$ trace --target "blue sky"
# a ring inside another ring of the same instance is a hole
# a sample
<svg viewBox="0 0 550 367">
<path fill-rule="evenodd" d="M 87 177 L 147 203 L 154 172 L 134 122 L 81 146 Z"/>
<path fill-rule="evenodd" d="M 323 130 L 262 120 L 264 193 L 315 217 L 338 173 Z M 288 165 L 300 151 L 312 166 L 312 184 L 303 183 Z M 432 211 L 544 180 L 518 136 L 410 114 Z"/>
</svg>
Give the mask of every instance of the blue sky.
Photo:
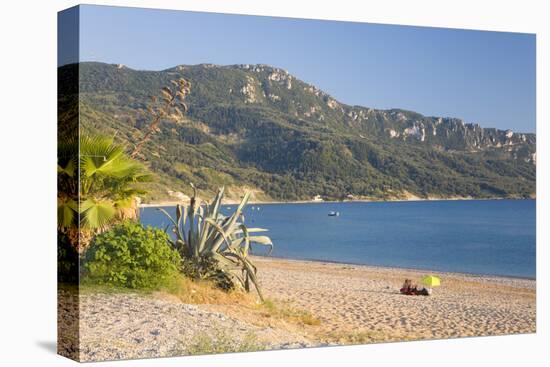
<svg viewBox="0 0 550 367">
<path fill-rule="evenodd" d="M 116 7 L 82 6 L 80 22 L 80 60 L 120 63 L 136 69 L 159 70 L 182 64 L 212 63 L 216 64 L 261 63 L 284 68 L 297 77 L 322 89 L 344 103 L 377 108 L 401 108 L 415 111 L 426 115 L 458 117 L 484 126 L 526 132 L 535 132 L 535 36 L 528 34 L 474 31 L 343 22 L 218 14 Z"/>
</svg>

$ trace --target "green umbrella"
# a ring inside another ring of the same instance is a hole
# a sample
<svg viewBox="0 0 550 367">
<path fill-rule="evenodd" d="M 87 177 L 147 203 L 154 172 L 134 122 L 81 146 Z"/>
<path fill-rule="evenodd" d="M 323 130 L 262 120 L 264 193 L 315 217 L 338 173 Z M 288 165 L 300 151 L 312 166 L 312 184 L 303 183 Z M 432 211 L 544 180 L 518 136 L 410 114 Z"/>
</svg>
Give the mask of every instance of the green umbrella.
<svg viewBox="0 0 550 367">
<path fill-rule="evenodd" d="M 422 278 L 422 280 L 423 284 L 429 287 L 441 286 L 440 285 L 440 278 L 437 277 L 432 275 L 429 275 Z"/>
</svg>

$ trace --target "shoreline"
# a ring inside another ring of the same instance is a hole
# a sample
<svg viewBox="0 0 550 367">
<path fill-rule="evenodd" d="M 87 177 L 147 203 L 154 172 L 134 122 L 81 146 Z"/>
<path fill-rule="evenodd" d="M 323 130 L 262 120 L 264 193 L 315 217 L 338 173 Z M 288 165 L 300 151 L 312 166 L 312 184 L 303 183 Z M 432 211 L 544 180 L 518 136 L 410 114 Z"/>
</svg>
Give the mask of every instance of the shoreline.
<svg viewBox="0 0 550 367">
<path fill-rule="evenodd" d="M 321 265 L 325 264 L 346 266 L 362 268 L 366 270 L 384 270 L 392 272 L 411 272 L 431 274 L 438 274 L 450 276 L 485 279 L 506 280 L 520 280 L 536 282 L 536 277 L 509 275 L 482 273 L 476 273 L 438 270 L 423 268 L 417 268 L 381 265 L 356 263 L 350 262 L 344 262 L 333 260 L 327 260 L 311 258 L 305 259 L 298 259 L 274 256 L 250 255 L 254 260 L 267 261 L 273 260 L 278 261 L 300 263 L 305 263 Z"/>
<path fill-rule="evenodd" d="M 537 273 L 536 268 L 514 274 L 498 273 L 499 269 L 492 269 L 496 272 L 476 272 L 483 269 L 472 269 L 475 271 L 467 271 L 470 269 L 462 269 L 458 266 L 453 269 L 449 269 L 441 264 L 431 264 L 437 268 L 416 267 L 416 264 L 378 264 L 375 262 L 369 262 L 367 258 L 365 262 L 356 262 L 356 259 L 331 259 L 317 258 L 315 253 L 306 254 L 302 257 L 293 257 L 281 255 L 269 255 L 261 253 L 252 255 L 253 257 L 263 259 L 273 259 L 287 261 L 318 263 L 344 265 L 378 269 L 398 270 L 455 275 L 483 278 L 490 277 L 495 278 L 524 280 L 533 281 L 537 281 Z M 380 203 L 382 202 L 364 201 L 354 200 L 356 201 L 322 202 L 264 202 L 255 205 L 292 204 L 314 204 L 355 203 Z M 507 199 L 502 198 L 498 199 L 464 199 L 470 201 L 476 201 L 480 202 L 492 200 L 531 200 L 536 201 L 536 199 Z M 170 207 L 166 205 L 149 204 L 142 206 L 143 208 Z M 436 200 L 432 199 L 429 201 L 455 201 L 459 199 L 444 199 Z M 402 201 L 391 201 L 394 202 L 408 202 L 414 200 L 404 200 Z M 224 205 L 235 205 L 233 204 L 221 204 Z"/>
<path fill-rule="evenodd" d="M 429 201 L 433 202 L 442 201 L 487 201 L 510 200 L 536 200 L 536 197 L 530 198 L 507 198 L 503 197 L 485 198 L 461 197 L 437 198 L 416 198 L 393 199 L 385 200 L 367 199 L 345 200 L 329 200 L 317 201 L 313 200 L 295 201 L 249 201 L 246 205 L 261 205 L 284 204 L 325 204 L 348 203 L 391 203 L 414 202 L 425 202 Z M 172 207 L 182 203 L 182 201 L 172 201 L 169 200 L 165 201 L 160 201 L 148 203 L 142 203 L 138 205 L 139 208 Z M 222 205 L 238 205 L 239 201 L 228 200 L 230 201 L 223 202 Z"/>
</svg>

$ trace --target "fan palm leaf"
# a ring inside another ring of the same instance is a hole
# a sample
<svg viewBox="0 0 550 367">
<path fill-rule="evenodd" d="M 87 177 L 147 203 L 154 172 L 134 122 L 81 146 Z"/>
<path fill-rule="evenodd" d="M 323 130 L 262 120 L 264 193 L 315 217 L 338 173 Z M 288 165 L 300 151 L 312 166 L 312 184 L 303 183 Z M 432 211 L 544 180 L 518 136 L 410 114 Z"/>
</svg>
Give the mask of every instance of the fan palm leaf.
<svg viewBox="0 0 550 367">
<path fill-rule="evenodd" d="M 60 190 L 60 196 L 68 198 L 58 200 L 58 224 L 61 230 L 74 230 L 80 227 L 94 233 L 104 230 L 114 223 L 122 219 L 133 218 L 137 217 L 137 196 L 146 193 L 139 185 L 144 182 L 152 181 L 152 177 L 143 165 L 129 157 L 125 152 L 125 146 L 116 143 L 112 137 L 96 136 L 90 136 L 83 134 L 79 138 L 59 143 L 58 176 L 58 183 Z"/>
<path fill-rule="evenodd" d="M 109 224 L 110 224 L 117 214 L 117 210 L 114 203 L 110 200 L 87 199 L 81 203 L 80 207 L 81 217 L 81 224 L 83 228 L 90 229 L 104 229 Z"/>
<path fill-rule="evenodd" d="M 58 228 L 65 228 L 69 227 L 74 226 L 78 218 L 78 203 L 74 200 L 70 198 L 58 198 L 57 208 Z"/>
</svg>

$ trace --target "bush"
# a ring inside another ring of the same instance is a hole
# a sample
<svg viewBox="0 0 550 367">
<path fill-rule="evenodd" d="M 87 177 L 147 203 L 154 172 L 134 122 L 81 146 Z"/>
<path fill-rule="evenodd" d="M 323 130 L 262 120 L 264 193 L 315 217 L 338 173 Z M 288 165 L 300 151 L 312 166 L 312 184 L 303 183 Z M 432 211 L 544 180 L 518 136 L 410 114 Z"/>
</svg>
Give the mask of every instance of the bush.
<svg viewBox="0 0 550 367">
<path fill-rule="evenodd" d="M 163 231 L 131 222 L 125 222 L 100 235 L 96 236 L 91 246 L 86 252 L 83 269 L 83 281 L 87 283 L 137 289 L 157 289 L 171 283 L 177 275 L 181 264 L 181 259 L 178 253 L 169 246 L 168 235 Z"/>
</svg>

